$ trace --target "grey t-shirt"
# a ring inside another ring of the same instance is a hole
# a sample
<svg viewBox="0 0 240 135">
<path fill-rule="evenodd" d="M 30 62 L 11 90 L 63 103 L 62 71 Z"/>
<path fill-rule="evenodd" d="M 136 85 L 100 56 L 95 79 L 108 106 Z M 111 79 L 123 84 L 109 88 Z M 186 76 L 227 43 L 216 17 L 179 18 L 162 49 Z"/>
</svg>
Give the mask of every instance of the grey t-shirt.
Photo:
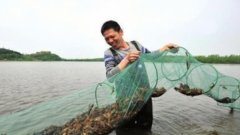
<svg viewBox="0 0 240 135">
<path fill-rule="evenodd" d="M 130 46 L 127 49 L 123 50 L 115 50 L 118 56 L 118 58 L 115 57 L 110 49 L 107 49 L 104 53 L 104 59 L 106 70 L 106 74 L 107 78 L 109 78 L 114 75 L 120 72 L 120 70 L 117 65 L 118 65 L 123 58 L 129 53 L 134 51 L 138 51 L 138 50 L 133 43 L 129 42 L 126 43 Z M 139 49 L 140 49 L 141 53 L 147 53 L 151 52 L 149 50 L 145 48 L 140 44 L 136 41 L 137 44 Z"/>
</svg>

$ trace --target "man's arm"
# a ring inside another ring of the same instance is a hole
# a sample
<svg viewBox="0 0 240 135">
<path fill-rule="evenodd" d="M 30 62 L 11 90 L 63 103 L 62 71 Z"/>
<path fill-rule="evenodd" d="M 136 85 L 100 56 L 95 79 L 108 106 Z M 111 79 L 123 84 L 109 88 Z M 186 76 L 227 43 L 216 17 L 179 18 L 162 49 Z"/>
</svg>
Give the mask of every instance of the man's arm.
<svg viewBox="0 0 240 135">
<path fill-rule="evenodd" d="M 122 70 L 119 69 L 119 67 L 117 67 L 117 63 L 114 57 L 111 53 L 108 53 L 107 50 L 104 54 L 104 59 L 106 71 L 106 75 L 108 79 L 109 78 L 118 73 Z"/>
<path fill-rule="evenodd" d="M 116 60 L 112 54 L 106 51 L 104 54 L 104 59 L 106 70 L 106 74 L 107 78 L 109 78 L 118 73 L 124 69 L 131 63 L 135 61 L 139 57 L 140 53 L 140 52 L 137 51 L 133 52 L 130 53 L 126 55 L 122 61 L 118 64 L 117 64 Z"/>
</svg>

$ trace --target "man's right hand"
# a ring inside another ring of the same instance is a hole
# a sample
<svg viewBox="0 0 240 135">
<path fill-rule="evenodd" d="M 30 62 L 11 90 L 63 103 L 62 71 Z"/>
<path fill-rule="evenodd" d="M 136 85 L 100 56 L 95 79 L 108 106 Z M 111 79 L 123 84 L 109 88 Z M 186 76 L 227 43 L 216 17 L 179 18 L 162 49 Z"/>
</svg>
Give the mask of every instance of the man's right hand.
<svg viewBox="0 0 240 135">
<path fill-rule="evenodd" d="M 119 69 L 122 70 L 128 66 L 128 64 L 129 64 L 135 61 L 139 58 L 140 54 L 140 51 L 133 51 L 135 52 L 131 52 L 127 54 L 124 58 L 118 65 Z"/>
<path fill-rule="evenodd" d="M 133 51 L 135 52 L 131 52 L 126 55 L 124 59 L 128 61 L 130 62 L 128 63 L 131 63 L 135 61 L 139 58 L 140 54 L 140 51 Z"/>
</svg>

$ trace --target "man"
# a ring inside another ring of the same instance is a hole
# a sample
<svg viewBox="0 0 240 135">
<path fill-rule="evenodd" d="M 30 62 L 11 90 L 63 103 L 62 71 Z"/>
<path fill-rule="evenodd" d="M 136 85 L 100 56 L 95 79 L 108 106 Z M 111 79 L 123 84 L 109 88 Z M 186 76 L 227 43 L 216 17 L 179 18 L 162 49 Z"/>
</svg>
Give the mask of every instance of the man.
<svg viewBox="0 0 240 135">
<path fill-rule="evenodd" d="M 105 40 L 111 47 L 104 52 L 104 59 L 106 70 L 106 74 L 107 78 L 109 78 L 120 72 L 126 68 L 129 64 L 135 61 L 139 58 L 141 52 L 142 53 L 150 53 L 150 51 L 135 41 L 131 42 L 126 42 L 123 38 L 123 31 L 118 23 L 114 21 L 111 20 L 106 22 L 102 25 L 101 32 Z M 137 127 L 148 130 L 151 130 L 153 118 L 152 107 L 152 102 L 151 98 L 150 98 L 143 107 L 137 115 L 137 116 L 127 123 L 122 126 L 125 127 Z M 168 44 L 159 49 L 159 51 L 164 51 L 173 48 L 178 47 L 174 44 Z"/>
</svg>

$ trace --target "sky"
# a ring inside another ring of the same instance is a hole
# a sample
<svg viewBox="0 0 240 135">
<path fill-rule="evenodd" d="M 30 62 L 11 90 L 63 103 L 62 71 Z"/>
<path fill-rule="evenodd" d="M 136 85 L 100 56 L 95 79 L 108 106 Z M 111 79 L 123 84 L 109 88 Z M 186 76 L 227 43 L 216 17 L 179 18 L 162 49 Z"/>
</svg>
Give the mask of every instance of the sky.
<svg viewBox="0 0 240 135">
<path fill-rule="evenodd" d="M 168 43 L 174 43 L 187 49 L 193 55 L 208 55 L 213 54 L 226 55 L 235 54 L 240 55 L 240 0 L 0 0 L 0 47 L 14 50 L 26 54 L 33 53 L 39 51 L 50 51 L 64 58 L 98 58 L 103 57 L 104 52 L 109 46 L 105 41 L 100 32 L 101 26 L 105 21 L 112 20 L 118 21 L 124 32 L 124 39 L 127 41 L 135 40 L 139 42 L 148 49 L 153 51 Z"/>
</svg>

